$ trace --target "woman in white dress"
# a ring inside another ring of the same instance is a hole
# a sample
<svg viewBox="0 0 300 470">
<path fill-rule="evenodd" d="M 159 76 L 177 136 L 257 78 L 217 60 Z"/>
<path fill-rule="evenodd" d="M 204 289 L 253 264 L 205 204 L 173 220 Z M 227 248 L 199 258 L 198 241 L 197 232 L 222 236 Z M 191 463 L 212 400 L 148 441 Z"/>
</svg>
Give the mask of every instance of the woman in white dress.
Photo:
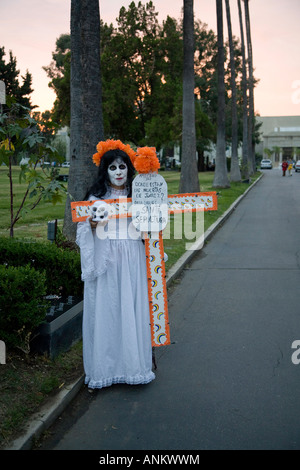
<svg viewBox="0 0 300 470">
<path fill-rule="evenodd" d="M 83 358 L 85 374 L 85 381 L 89 389 L 106 387 L 116 383 L 137 384 L 147 384 L 155 378 L 152 368 L 152 353 L 145 250 L 140 234 L 132 227 L 131 218 L 117 219 L 104 218 L 104 222 L 98 223 L 89 218 L 86 222 L 78 222 L 76 243 L 80 246 L 82 273 L 84 284 L 83 334 Z M 110 146 L 98 146 L 100 153 L 94 155 L 94 162 L 99 165 L 98 179 L 88 192 L 86 199 L 93 200 L 131 197 L 131 185 L 135 170 L 133 166 L 133 151 L 119 141 L 105 141 L 112 143 L 113 150 L 104 151 Z"/>
</svg>

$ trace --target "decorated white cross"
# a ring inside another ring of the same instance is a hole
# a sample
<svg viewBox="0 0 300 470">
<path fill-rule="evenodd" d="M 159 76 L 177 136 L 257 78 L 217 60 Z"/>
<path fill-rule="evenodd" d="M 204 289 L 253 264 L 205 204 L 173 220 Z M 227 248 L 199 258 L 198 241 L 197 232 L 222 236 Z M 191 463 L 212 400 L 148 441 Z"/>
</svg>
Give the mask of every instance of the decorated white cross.
<svg viewBox="0 0 300 470">
<path fill-rule="evenodd" d="M 150 316 L 152 346 L 157 347 L 170 344 L 170 337 L 165 267 L 162 231 L 168 223 L 169 214 L 174 213 L 217 210 L 217 197 L 216 192 L 205 192 L 167 195 L 167 185 L 163 177 L 155 172 L 143 174 L 138 174 L 133 181 L 132 198 L 104 200 L 112 209 L 112 217 L 120 218 L 125 217 L 132 217 L 132 222 L 135 227 L 142 232 L 145 244 L 148 286 L 148 292 Z M 72 218 L 74 222 L 84 221 L 91 215 L 90 208 L 95 201 L 71 202 Z"/>
</svg>

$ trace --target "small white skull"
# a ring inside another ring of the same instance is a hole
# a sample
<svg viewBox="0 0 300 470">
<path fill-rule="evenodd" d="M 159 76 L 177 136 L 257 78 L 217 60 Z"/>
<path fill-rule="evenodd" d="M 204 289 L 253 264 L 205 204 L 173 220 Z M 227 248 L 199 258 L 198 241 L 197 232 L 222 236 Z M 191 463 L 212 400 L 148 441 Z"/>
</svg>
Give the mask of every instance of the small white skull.
<svg viewBox="0 0 300 470">
<path fill-rule="evenodd" d="M 110 207 L 106 202 L 99 200 L 94 202 L 90 208 L 90 212 L 92 219 L 94 222 L 98 222 L 104 225 L 107 223 L 111 212 Z"/>
</svg>

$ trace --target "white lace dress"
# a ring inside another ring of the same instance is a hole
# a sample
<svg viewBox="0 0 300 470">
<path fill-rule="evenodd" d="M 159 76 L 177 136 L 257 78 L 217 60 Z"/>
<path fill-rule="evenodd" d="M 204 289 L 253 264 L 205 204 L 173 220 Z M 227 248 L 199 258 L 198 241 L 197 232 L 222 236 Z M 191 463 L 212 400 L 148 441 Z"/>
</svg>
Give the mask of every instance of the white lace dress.
<svg viewBox="0 0 300 470">
<path fill-rule="evenodd" d="M 131 385 L 148 383 L 155 378 L 152 368 L 152 354 L 145 251 L 144 245 L 138 233 L 134 230 L 135 236 L 129 235 L 128 226 L 132 228 L 131 219 L 110 219 L 104 230 L 107 236 L 98 238 L 97 231 L 92 231 L 89 221 L 78 223 L 76 241 L 80 248 L 81 256 L 82 279 L 84 284 L 83 339 L 83 358 L 85 374 L 85 382 L 89 388 L 100 388 L 119 383 L 126 383 Z M 105 199 L 126 197 L 126 191 L 113 190 L 105 195 Z M 98 198 L 90 197 L 92 201 Z"/>
</svg>

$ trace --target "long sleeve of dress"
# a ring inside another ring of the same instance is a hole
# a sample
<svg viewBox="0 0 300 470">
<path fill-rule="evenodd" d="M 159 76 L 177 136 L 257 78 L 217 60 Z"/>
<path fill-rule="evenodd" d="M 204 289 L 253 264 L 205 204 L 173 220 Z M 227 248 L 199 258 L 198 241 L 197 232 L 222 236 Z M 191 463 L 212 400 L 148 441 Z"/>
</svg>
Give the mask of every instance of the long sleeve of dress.
<svg viewBox="0 0 300 470">
<path fill-rule="evenodd" d="M 110 260 L 109 251 L 109 239 L 102 236 L 104 232 L 98 233 L 98 228 L 93 231 L 88 219 L 84 222 L 78 222 L 77 229 L 76 244 L 80 247 L 81 269 L 81 277 L 82 281 L 93 280 L 107 271 L 107 266 Z"/>
<path fill-rule="evenodd" d="M 94 241 L 94 236 L 89 220 L 78 223 L 77 227 L 76 244 L 80 247 L 81 261 L 81 277 L 82 281 L 89 280 L 93 280 L 95 277 L 95 266 Z"/>
</svg>

